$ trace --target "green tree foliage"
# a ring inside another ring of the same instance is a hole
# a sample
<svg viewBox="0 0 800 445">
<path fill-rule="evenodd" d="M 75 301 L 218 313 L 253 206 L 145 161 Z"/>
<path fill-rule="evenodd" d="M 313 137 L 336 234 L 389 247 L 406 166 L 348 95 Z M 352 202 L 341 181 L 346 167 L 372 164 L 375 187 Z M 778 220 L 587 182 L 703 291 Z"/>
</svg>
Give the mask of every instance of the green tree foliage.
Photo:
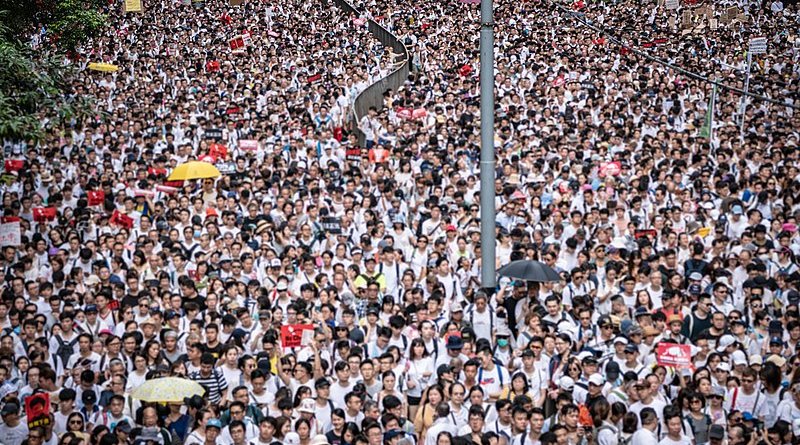
<svg viewBox="0 0 800 445">
<path fill-rule="evenodd" d="M 30 0 L 24 1 L 0 0 L 0 67 L 0 125 L 0 139 L 23 140 L 40 140 L 48 128 L 57 128 L 76 120 L 80 120 L 93 113 L 89 98 L 78 96 L 72 91 L 71 84 L 77 69 L 76 65 L 64 63 L 66 56 L 73 57 L 80 52 L 81 46 L 100 33 L 107 20 L 102 12 L 105 2 L 101 0 Z M 38 44 L 35 48 L 31 45 L 33 35 L 39 35 Z"/>
</svg>

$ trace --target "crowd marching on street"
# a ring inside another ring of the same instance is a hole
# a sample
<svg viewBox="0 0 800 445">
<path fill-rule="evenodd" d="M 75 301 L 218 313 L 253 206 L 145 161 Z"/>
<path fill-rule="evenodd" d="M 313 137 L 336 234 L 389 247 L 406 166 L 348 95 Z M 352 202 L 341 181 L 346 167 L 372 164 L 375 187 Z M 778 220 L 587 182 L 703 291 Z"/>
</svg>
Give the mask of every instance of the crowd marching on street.
<svg viewBox="0 0 800 445">
<path fill-rule="evenodd" d="M 0 445 L 800 445 L 800 186 L 798 88 L 800 78 L 800 9 L 791 0 L 495 1 L 495 216 L 491 222 L 480 218 L 479 7 L 473 0 L 353 1 L 354 15 L 337 0 L 144 0 L 139 14 L 109 2 L 107 29 L 69 62 L 82 68 L 74 89 L 96 101 L 96 116 L 66 128 L 49 128 L 44 142 L 5 142 L 5 171 L 0 178 Z M 500 275 L 495 289 L 481 285 L 481 226 L 495 227 L 497 270 L 516 261 L 539 261 L 561 279 L 550 281 Z M 353 112 L 358 95 L 405 64 L 409 78 L 361 117 Z M 370 19 L 395 35 L 407 50 L 408 60 L 369 33 Z M 216 174 L 176 177 L 195 161 Z M 89 63 L 114 64 L 114 70 L 97 71 Z"/>
</svg>

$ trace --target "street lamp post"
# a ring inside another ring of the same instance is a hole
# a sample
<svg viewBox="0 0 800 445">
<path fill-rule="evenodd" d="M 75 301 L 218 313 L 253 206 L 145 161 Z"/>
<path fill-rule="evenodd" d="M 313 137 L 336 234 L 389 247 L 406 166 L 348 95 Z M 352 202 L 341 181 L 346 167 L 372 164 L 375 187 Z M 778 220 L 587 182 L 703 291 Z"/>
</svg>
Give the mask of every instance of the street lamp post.
<svg viewBox="0 0 800 445">
<path fill-rule="evenodd" d="M 481 287 L 491 294 L 496 286 L 495 255 L 495 191 L 494 187 L 495 171 L 494 130 L 494 63 L 493 9 L 492 0 L 481 0 L 480 59 L 480 108 L 481 130 L 480 181 L 481 229 Z"/>
</svg>

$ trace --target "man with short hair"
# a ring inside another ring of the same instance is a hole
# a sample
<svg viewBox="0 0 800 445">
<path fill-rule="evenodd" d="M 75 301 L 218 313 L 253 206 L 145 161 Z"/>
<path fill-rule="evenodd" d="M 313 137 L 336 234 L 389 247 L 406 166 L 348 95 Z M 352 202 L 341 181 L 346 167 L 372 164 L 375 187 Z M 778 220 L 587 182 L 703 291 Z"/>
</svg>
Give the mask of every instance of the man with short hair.
<svg viewBox="0 0 800 445">
<path fill-rule="evenodd" d="M 12 400 L 5 403 L 0 412 L 3 422 L 0 426 L 0 443 L 4 445 L 21 445 L 29 433 L 27 422 L 20 422 L 20 406 L 16 400 Z"/>
<path fill-rule="evenodd" d="M 202 354 L 200 362 L 200 370 L 190 374 L 189 378 L 197 382 L 206 389 L 210 404 L 215 404 L 224 405 L 227 401 L 227 394 L 228 384 L 222 373 L 219 369 L 215 369 L 216 360 L 211 353 L 206 352 Z"/>
<path fill-rule="evenodd" d="M 428 428 L 425 437 L 424 443 L 419 445 L 437 445 L 437 439 L 440 433 L 447 432 L 454 436 L 457 434 L 457 426 L 451 421 L 450 414 L 450 407 L 447 402 L 442 401 L 437 405 L 435 414 L 436 416 L 434 423 Z"/>
<path fill-rule="evenodd" d="M 641 410 L 639 417 L 641 427 L 632 437 L 631 443 L 638 445 L 658 445 L 658 439 L 656 433 L 659 422 L 655 409 L 648 407 Z"/>
</svg>

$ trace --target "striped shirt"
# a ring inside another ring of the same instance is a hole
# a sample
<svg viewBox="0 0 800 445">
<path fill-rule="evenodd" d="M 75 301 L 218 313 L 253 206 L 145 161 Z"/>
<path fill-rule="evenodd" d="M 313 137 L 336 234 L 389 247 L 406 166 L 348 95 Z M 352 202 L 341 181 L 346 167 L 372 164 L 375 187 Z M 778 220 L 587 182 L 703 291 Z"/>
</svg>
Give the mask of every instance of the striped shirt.
<svg viewBox="0 0 800 445">
<path fill-rule="evenodd" d="M 200 371 L 196 371 L 190 374 L 190 379 L 198 383 L 205 388 L 208 397 L 211 404 L 216 404 L 220 402 L 222 395 L 228 389 L 228 385 L 221 371 L 217 369 L 213 369 L 210 375 L 207 378 L 201 375 Z"/>
</svg>

